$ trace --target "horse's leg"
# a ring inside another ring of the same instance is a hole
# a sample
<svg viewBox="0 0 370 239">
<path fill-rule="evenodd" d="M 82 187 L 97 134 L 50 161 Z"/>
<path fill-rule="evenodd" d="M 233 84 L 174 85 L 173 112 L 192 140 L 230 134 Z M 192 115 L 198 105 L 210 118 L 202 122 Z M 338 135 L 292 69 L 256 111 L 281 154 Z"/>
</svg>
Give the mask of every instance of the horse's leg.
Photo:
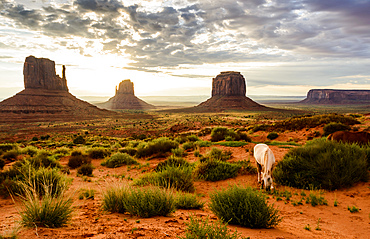
<svg viewBox="0 0 370 239">
<path fill-rule="evenodd" d="M 261 176 L 262 166 L 258 163 L 257 162 L 257 167 L 258 179 L 258 183 L 262 182 L 261 181 Z"/>
</svg>

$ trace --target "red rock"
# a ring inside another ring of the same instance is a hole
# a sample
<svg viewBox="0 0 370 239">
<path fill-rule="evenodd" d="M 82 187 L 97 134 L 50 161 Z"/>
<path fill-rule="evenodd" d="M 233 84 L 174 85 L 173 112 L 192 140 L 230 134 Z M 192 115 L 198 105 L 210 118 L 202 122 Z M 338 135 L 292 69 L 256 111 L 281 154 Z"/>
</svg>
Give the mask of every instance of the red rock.
<svg viewBox="0 0 370 239">
<path fill-rule="evenodd" d="M 370 103 L 370 90 L 343 90 L 323 89 L 311 89 L 307 94 L 307 98 L 299 103 L 314 104 L 366 104 Z"/>
</svg>

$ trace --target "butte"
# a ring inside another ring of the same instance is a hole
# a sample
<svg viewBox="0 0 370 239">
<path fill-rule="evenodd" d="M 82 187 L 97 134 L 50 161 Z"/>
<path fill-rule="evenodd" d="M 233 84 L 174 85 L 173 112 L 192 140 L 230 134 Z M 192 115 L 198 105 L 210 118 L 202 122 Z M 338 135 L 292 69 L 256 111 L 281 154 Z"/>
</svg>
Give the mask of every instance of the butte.
<svg viewBox="0 0 370 239">
<path fill-rule="evenodd" d="M 0 117 L 2 122 L 37 121 L 68 121 L 78 119 L 85 119 L 109 116 L 116 115 L 116 113 L 111 111 L 103 110 L 87 102 L 78 99 L 69 92 L 67 85 L 66 74 L 66 67 L 63 65 L 62 77 L 56 75 L 55 68 L 55 62 L 49 59 L 43 58 L 37 58 L 33 56 L 29 56 L 25 60 L 23 71 L 25 89 L 13 96 L 0 102 Z"/>
<path fill-rule="evenodd" d="M 113 110 L 146 110 L 155 109 L 155 106 L 151 105 L 140 99 L 135 96 L 134 91 L 134 83 L 129 80 L 125 80 L 119 83 L 118 89 L 116 86 L 115 96 L 111 98 L 106 102 L 96 105 L 102 108 Z"/>
</svg>

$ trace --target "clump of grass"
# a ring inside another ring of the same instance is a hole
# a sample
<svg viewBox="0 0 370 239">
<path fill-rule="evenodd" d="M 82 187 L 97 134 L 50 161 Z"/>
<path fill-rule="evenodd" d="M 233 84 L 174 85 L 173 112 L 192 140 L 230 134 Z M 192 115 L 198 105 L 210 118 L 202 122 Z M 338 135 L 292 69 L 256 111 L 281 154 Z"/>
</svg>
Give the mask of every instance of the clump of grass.
<svg viewBox="0 0 370 239">
<path fill-rule="evenodd" d="M 279 211 L 272 206 L 274 205 L 268 205 L 265 195 L 258 191 L 256 191 L 250 187 L 244 188 L 235 185 L 225 190 L 217 191 L 217 190 L 210 195 L 211 199 L 211 202 L 209 206 L 213 213 L 215 213 L 217 217 L 232 224 L 235 224 L 251 228 L 268 228 L 276 226 L 281 221 L 281 217 L 279 215 Z"/>
<path fill-rule="evenodd" d="M 90 163 L 86 164 L 84 164 L 78 168 L 77 173 L 81 175 L 88 176 L 92 176 L 93 170 L 94 170 L 94 166 Z"/>
<path fill-rule="evenodd" d="M 168 167 L 168 166 L 175 167 L 190 167 L 191 165 L 189 162 L 184 159 L 180 157 L 178 157 L 170 156 L 169 158 L 162 162 L 158 163 L 158 164 L 155 169 L 156 172 L 158 172 L 162 171 Z"/>
<path fill-rule="evenodd" d="M 137 147 L 137 149 L 136 156 L 140 158 L 148 156 L 155 155 L 153 154 L 163 155 L 168 152 L 171 152 L 171 149 L 177 148 L 179 144 L 175 141 L 169 139 L 165 137 L 160 137 L 162 138 L 154 139 L 153 141 L 146 143 L 147 142 L 140 143 Z"/>
<path fill-rule="evenodd" d="M 126 146 L 125 148 L 119 149 L 119 152 L 124 153 L 126 153 L 130 155 L 130 156 L 134 156 L 137 152 L 137 149 L 133 148 L 135 147 L 130 146 Z"/>
<path fill-rule="evenodd" d="M 68 166 L 73 169 L 80 167 L 81 165 L 91 163 L 91 161 L 88 157 L 87 155 L 83 154 L 83 152 L 78 150 L 73 150 L 75 151 L 72 151 L 70 159 L 69 157 Z"/>
<path fill-rule="evenodd" d="M 347 208 L 351 213 L 359 212 L 360 209 L 358 207 L 354 206 L 350 207 L 349 205 Z"/>
<path fill-rule="evenodd" d="M 214 147 L 204 156 L 207 158 L 211 160 L 217 160 L 224 161 L 228 160 L 232 156 L 232 152 L 230 151 L 224 151 L 220 149 Z"/>
<path fill-rule="evenodd" d="M 175 205 L 177 209 L 201 209 L 204 207 L 204 203 L 200 201 L 196 195 L 189 193 L 180 193 L 176 195 L 175 201 Z"/>
<path fill-rule="evenodd" d="M 87 152 L 88 156 L 92 159 L 102 159 L 110 155 L 110 151 L 108 149 L 101 147 L 94 147 L 90 149 Z"/>
<path fill-rule="evenodd" d="M 232 140 L 239 140 L 239 138 L 237 134 L 234 130 L 223 127 L 217 127 L 213 129 L 211 133 L 211 140 L 212 142 L 216 142 L 224 140 L 227 137 Z"/>
<path fill-rule="evenodd" d="M 28 155 L 32 157 L 35 157 L 33 156 L 37 155 L 38 151 L 39 151 L 36 147 L 32 146 L 28 146 L 20 150 L 20 154 L 23 154 Z"/>
<path fill-rule="evenodd" d="M 178 237 L 181 239 L 198 239 L 202 238 L 217 239 L 236 239 L 240 238 L 245 239 L 236 231 L 233 232 L 235 233 L 231 233 L 231 232 L 227 227 L 228 224 L 221 221 L 217 221 L 214 223 L 210 222 L 208 218 L 204 220 L 203 219 L 199 219 L 194 216 L 190 216 L 190 222 L 186 224 L 187 228 L 185 230 L 186 232 L 184 237 Z"/>
<path fill-rule="evenodd" d="M 93 200 L 95 196 L 95 190 L 93 189 L 83 189 L 80 191 L 79 198 L 80 199 L 89 199 Z"/>
<path fill-rule="evenodd" d="M 107 191 L 104 195 L 103 204 L 103 208 L 108 211 L 121 213 L 128 212 L 133 215 L 146 218 L 156 216 L 166 216 L 175 211 L 175 200 L 172 192 L 171 191 L 154 187 L 139 188 L 118 186 L 107 190 Z"/>
<path fill-rule="evenodd" d="M 241 166 L 240 170 L 239 168 L 239 173 L 240 175 L 251 174 L 256 174 L 257 172 L 257 168 L 251 163 L 249 159 L 247 160 L 242 160 L 234 162 L 236 164 Z"/>
<path fill-rule="evenodd" d="M 337 142 L 329 141 L 322 139 L 318 139 L 307 143 L 305 146 L 291 149 L 277 165 L 273 173 L 276 182 L 280 184 L 300 188 L 307 188 L 311 185 L 315 188 L 319 188 L 331 190 L 352 186 L 356 182 L 368 180 L 369 174 L 367 168 L 367 159 L 365 150 L 354 144 L 341 144 Z"/>
<path fill-rule="evenodd" d="M 2 157 L 4 160 L 15 161 L 17 158 L 19 154 L 19 150 L 17 149 L 12 149 L 10 150 L 5 152 L 2 156 Z"/>
<path fill-rule="evenodd" d="M 304 226 L 304 229 L 310 231 L 311 230 L 311 226 L 308 224 Z"/>
<path fill-rule="evenodd" d="M 187 155 L 187 154 L 184 150 L 183 148 L 174 148 L 176 149 L 171 149 L 171 151 L 175 157 L 183 157 Z"/>
<path fill-rule="evenodd" d="M 71 197 L 66 197 L 63 189 L 61 193 L 56 193 L 48 190 L 49 187 L 45 187 L 45 193 L 42 197 L 37 193 L 37 189 L 25 184 L 24 187 L 24 196 L 22 196 L 22 210 L 20 211 L 21 221 L 21 225 L 27 227 L 41 227 L 56 228 L 64 226 L 71 220 L 73 209 L 72 205 L 73 201 Z"/>
<path fill-rule="evenodd" d="M 186 142 L 182 144 L 182 149 L 185 150 L 193 150 L 195 149 L 197 145 L 193 142 Z"/>
<path fill-rule="evenodd" d="M 187 192 L 194 192 L 195 190 L 194 181 L 192 173 L 192 168 L 188 167 L 178 166 L 180 167 L 172 166 L 167 166 L 158 172 L 154 172 L 143 175 L 140 179 L 134 182 L 135 185 L 147 185 L 149 184 L 165 188 L 171 188 L 182 191 Z"/>
<path fill-rule="evenodd" d="M 319 217 L 317 224 L 315 228 L 315 230 L 321 231 L 320 224 L 321 217 L 320 219 Z"/>
<path fill-rule="evenodd" d="M 206 160 L 197 165 L 197 166 L 195 170 L 195 176 L 198 178 L 203 179 L 207 181 L 217 181 L 235 177 L 237 176 L 239 171 L 242 167 L 240 164 L 233 163 L 216 160 Z"/>
<path fill-rule="evenodd" d="M 133 158 L 133 157 L 126 153 L 117 153 L 113 155 L 110 158 L 105 161 L 104 161 L 100 164 L 109 168 L 115 168 L 119 167 L 123 165 L 128 165 L 139 164 L 136 159 Z"/>
<path fill-rule="evenodd" d="M 309 202 L 312 206 L 323 205 L 328 205 L 327 202 L 327 200 L 323 197 L 323 193 L 322 191 L 318 191 L 318 194 L 311 191 L 309 195 L 306 199 L 306 203 L 308 204 Z"/>
</svg>

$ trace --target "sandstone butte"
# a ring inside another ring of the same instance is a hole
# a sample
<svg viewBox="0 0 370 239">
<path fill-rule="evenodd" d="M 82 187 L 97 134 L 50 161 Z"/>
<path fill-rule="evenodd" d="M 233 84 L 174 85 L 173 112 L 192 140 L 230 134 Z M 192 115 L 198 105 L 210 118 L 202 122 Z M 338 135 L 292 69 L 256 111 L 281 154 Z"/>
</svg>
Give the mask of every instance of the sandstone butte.
<svg viewBox="0 0 370 239">
<path fill-rule="evenodd" d="M 151 105 L 140 99 L 135 96 L 134 91 L 134 83 L 129 80 L 124 80 L 119 83 L 118 88 L 116 86 L 115 96 L 111 98 L 106 102 L 99 104 L 97 104 L 97 106 L 102 108 L 114 110 L 124 110 L 129 109 L 146 110 L 155 109 L 155 106 Z"/>
<path fill-rule="evenodd" d="M 307 94 L 307 98 L 299 103 L 310 104 L 370 104 L 370 90 L 344 90 L 324 89 L 311 89 Z"/>
<path fill-rule="evenodd" d="M 25 89 L 13 96 L 0 102 L 0 121 L 44 121 L 67 120 L 91 118 L 113 115 L 117 113 L 101 109 L 87 102 L 81 100 L 72 95 L 68 90 L 66 76 L 66 68 L 63 64 L 62 77 L 56 74 L 55 69 L 55 62 L 49 59 L 43 58 L 37 58 L 33 56 L 28 56 L 25 60 L 23 71 Z"/>
<path fill-rule="evenodd" d="M 222 72 L 218 75 L 212 80 L 212 94 L 211 98 L 195 107 L 197 110 L 203 109 L 204 111 L 208 111 L 233 110 L 265 110 L 270 109 L 255 102 L 246 96 L 246 84 L 245 79 L 240 72 L 230 71 L 225 71 L 227 72 Z"/>
</svg>

